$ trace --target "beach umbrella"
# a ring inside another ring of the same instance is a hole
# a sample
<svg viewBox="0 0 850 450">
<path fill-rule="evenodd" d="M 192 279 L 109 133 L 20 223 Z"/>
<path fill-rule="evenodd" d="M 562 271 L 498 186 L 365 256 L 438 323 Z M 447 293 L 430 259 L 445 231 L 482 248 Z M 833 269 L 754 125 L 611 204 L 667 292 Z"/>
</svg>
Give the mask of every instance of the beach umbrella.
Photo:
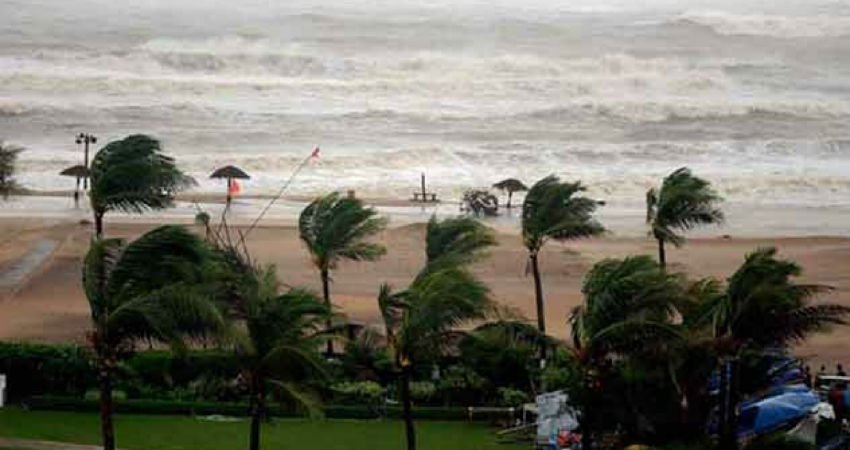
<svg viewBox="0 0 850 450">
<path fill-rule="evenodd" d="M 79 200 L 79 189 L 80 179 L 89 177 L 89 170 L 83 165 L 73 165 L 62 170 L 59 174 L 63 176 L 76 177 L 76 184 L 75 191 L 74 195 L 75 205 L 77 205 Z"/>
<path fill-rule="evenodd" d="M 506 207 L 509 208 L 511 207 L 511 200 L 513 192 L 525 191 L 529 190 L 527 186 L 519 180 L 514 178 L 509 178 L 494 184 L 493 187 L 500 190 L 508 192 L 508 202 Z"/>
<path fill-rule="evenodd" d="M 217 169 L 210 175 L 210 178 L 227 179 L 227 193 L 226 202 L 229 206 L 234 186 L 233 181 L 235 179 L 250 179 L 249 175 L 241 169 L 232 165 L 228 165 Z"/>
</svg>

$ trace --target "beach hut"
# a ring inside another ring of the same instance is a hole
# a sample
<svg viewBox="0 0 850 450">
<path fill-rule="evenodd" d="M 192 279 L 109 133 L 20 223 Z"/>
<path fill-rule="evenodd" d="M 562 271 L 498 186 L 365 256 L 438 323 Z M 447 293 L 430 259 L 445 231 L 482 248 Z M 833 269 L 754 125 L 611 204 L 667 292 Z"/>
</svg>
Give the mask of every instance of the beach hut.
<svg viewBox="0 0 850 450">
<path fill-rule="evenodd" d="M 250 179 L 249 175 L 241 169 L 235 166 L 228 165 L 215 170 L 210 176 L 211 179 L 227 179 L 227 188 L 226 205 L 230 205 L 234 188 L 239 184 L 234 184 L 234 180 L 239 179 Z"/>
<path fill-rule="evenodd" d="M 80 180 L 89 178 L 89 170 L 83 165 L 74 165 L 63 169 L 59 174 L 63 176 L 76 177 L 76 184 L 74 193 L 74 197 L 75 207 L 78 207 L 79 199 L 79 194 Z"/>
</svg>

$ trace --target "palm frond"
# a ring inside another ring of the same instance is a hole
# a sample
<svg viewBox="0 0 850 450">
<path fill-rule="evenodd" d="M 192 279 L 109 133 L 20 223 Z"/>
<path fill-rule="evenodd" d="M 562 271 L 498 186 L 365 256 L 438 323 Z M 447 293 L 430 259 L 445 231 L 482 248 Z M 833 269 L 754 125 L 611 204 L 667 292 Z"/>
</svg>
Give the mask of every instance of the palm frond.
<svg viewBox="0 0 850 450">
<path fill-rule="evenodd" d="M 573 239 L 594 236 L 604 232 L 604 228 L 593 218 L 593 214 L 601 202 L 579 195 L 587 189 L 580 182 L 570 183 L 563 183 L 556 176 L 551 175 L 535 183 L 528 192 L 523 203 L 522 222 L 522 231 L 524 244 L 533 252 L 538 250 L 548 238 L 559 240 Z"/>
<path fill-rule="evenodd" d="M 439 259 L 449 259 L 461 264 L 472 262 L 485 256 L 484 250 L 497 244 L 494 233 L 487 227 L 476 220 L 466 217 L 445 219 L 441 221 L 436 220 L 436 216 L 432 216 L 428 223 L 426 230 L 426 262 L 431 263 Z"/>
<path fill-rule="evenodd" d="M 659 191 L 651 189 L 647 192 L 647 221 L 655 238 L 678 246 L 684 243 L 684 237 L 674 230 L 686 231 L 700 225 L 723 223 L 724 215 L 717 205 L 723 200 L 711 187 L 709 182 L 693 175 L 689 168 L 683 167 L 673 172 L 665 178 Z"/>
<path fill-rule="evenodd" d="M 319 418 L 323 416 L 323 412 L 321 408 L 321 403 L 317 397 L 305 391 L 303 385 L 296 384 L 273 379 L 269 381 L 273 388 L 273 394 L 279 402 L 293 406 L 297 409 L 305 413 L 312 418 Z"/>
</svg>

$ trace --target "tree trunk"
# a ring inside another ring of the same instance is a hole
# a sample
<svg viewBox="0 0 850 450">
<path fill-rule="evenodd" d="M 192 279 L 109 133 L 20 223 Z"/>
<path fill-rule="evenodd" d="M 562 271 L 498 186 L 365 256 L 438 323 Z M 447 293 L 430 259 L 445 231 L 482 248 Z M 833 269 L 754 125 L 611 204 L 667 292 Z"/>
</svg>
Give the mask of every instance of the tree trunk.
<svg viewBox="0 0 850 450">
<path fill-rule="evenodd" d="M 252 373 L 251 378 L 250 409 L 251 423 L 250 427 L 249 450 L 260 450 L 260 430 L 261 422 L 264 418 L 265 413 L 264 408 L 264 391 L 262 387 L 262 383 L 256 375 Z"/>
<path fill-rule="evenodd" d="M 95 235 L 98 240 L 102 238 L 103 232 L 103 212 L 94 212 L 95 226 Z"/>
<path fill-rule="evenodd" d="M 110 371 L 106 368 L 103 362 L 100 372 L 100 404 L 101 426 L 101 437 L 104 450 L 115 450 L 115 440 L 113 420 L 112 380 Z"/>
<path fill-rule="evenodd" d="M 662 239 L 658 238 L 657 239 L 659 246 L 659 263 L 661 267 L 666 269 L 666 258 L 665 251 L 664 242 Z"/>
<path fill-rule="evenodd" d="M 400 399 L 402 403 L 402 408 L 403 418 L 405 425 L 406 438 L 407 446 L 407 450 L 416 450 L 416 443 L 415 430 L 412 415 L 412 408 L 410 394 L 410 374 L 409 369 L 402 368 L 401 372 L 400 385 Z"/>
<path fill-rule="evenodd" d="M 323 293 L 323 298 L 326 305 L 330 310 L 331 306 L 329 288 L 329 272 L 327 268 L 321 268 L 321 278 Z M 331 340 L 328 340 L 326 347 L 326 352 L 328 357 L 333 356 L 333 344 Z M 332 326 L 331 318 L 329 317 L 326 321 L 326 328 L 330 329 Z"/>
<path fill-rule="evenodd" d="M 534 281 L 535 289 L 537 315 L 538 329 L 543 336 L 546 332 L 545 321 L 545 313 L 541 279 L 538 261 L 538 254 L 535 252 L 530 255 L 530 259 Z M 545 360 L 547 351 L 545 343 L 541 341 L 540 354 L 541 360 Z"/>
<path fill-rule="evenodd" d="M 594 415 L 595 411 L 594 404 L 596 397 L 594 392 L 593 379 L 589 373 L 585 373 L 583 382 L 586 390 L 585 400 L 582 406 L 582 414 L 580 419 L 581 433 L 581 446 L 583 450 L 592 450 L 594 445 L 593 441 L 594 425 Z"/>
</svg>

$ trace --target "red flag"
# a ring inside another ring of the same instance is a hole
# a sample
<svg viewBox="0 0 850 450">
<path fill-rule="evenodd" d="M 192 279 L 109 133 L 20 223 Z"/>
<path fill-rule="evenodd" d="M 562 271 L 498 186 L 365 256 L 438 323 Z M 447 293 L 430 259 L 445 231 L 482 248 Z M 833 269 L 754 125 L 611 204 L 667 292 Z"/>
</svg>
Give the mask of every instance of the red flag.
<svg viewBox="0 0 850 450">
<path fill-rule="evenodd" d="M 232 179 L 230 184 L 229 193 L 232 195 L 239 194 L 241 189 L 241 188 L 236 179 Z"/>
<path fill-rule="evenodd" d="M 311 154 L 310 158 L 314 160 L 318 160 L 319 159 L 320 149 L 317 145 Z"/>
</svg>

